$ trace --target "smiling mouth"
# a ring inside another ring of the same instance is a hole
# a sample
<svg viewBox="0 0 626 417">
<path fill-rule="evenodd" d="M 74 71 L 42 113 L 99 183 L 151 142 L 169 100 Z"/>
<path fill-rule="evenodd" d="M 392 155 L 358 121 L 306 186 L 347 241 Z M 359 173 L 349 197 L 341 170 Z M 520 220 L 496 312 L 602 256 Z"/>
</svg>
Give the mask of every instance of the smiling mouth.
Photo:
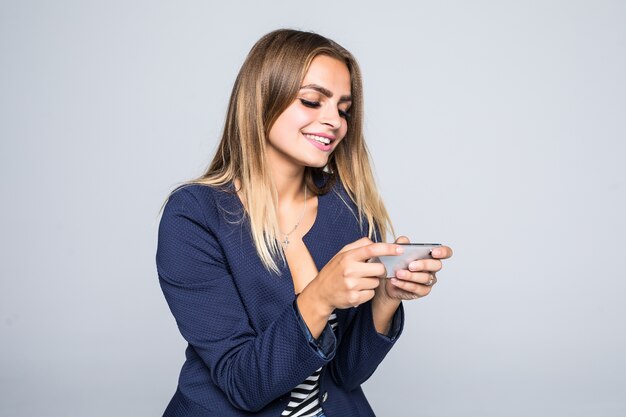
<svg viewBox="0 0 626 417">
<path fill-rule="evenodd" d="M 304 133 L 303 135 L 307 138 L 315 141 L 325 145 L 328 145 L 334 140 L 329 138 L 312 134 L 310 134 Z"/>
</svg>

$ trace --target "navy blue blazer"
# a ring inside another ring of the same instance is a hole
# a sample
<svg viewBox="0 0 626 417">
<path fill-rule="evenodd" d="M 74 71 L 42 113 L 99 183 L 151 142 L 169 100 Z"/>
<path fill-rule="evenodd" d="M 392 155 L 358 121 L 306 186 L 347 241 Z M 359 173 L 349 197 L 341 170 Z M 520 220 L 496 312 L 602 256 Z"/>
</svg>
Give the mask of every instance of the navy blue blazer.
<svg viewBox="0 0 626 417">
<path fill-rule="evenodd" d="M 157 267 L 161 287 L 181 333 L 188 345 L 176 392 L 165 412 L 164 416 L 279 416 L 288 403 L 291 390 L 319 368 L 324 367 L 320 379 L 320 403 L 328 417 L 374 416 L 360 386 L 371 375 L 390 349 L 401 332 L 404 319 L 402 305 L 396 312 L 389 337 L 376 332 L 369 302 L 355 308 L 336 310 L 338 324 L 335 335 L 329 324 L 317 340 L 312 339 L 296 307 L 293 281 L 287 265 L 281 265 L 280 275 L 268 271 L 261 263 L 252 240 L 248 221 L 242 216 L 243 206 L 231 187 L 227 190 L 201 185 L 188 185 L 173 192 L 165 207 L 159 229 Z M 333 190 L 319 197 L 317 217 L 312 227 L 303 239 L 319 271 L 345 245 L 367 235 L 367 231 L 358 220 L 354 206 L 343 188 L 336 185 Z"/>
</svg>

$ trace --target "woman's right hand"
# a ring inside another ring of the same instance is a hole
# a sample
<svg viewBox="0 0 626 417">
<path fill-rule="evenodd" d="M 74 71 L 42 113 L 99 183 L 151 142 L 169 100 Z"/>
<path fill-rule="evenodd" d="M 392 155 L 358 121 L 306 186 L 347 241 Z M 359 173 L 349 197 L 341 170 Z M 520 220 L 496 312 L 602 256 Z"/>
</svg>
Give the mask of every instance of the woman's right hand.
<svg viewBox="0 0 626 417">
<path fill-rule="evenodd" d="M 307 286 L 298 297 L 297 303 L 302 317 L 306 323 L 313 336 L 317 338 L 323 330 L 330 315 L 335 308 L 342 309 L 355 307 L 368 301 L 374 297 L 375 290 L 380 284 L 380 278 L 385 275 L 385 268 L 382 263 L 374 262 L 368 262 L 369 259 L 381 256 L 396 255 L 403 252 L 402 246 L 391 243 L 375 243 L 367 238 L 362 238 L 346 246 L 331 259 L 311 282 Z"/>
</svg>

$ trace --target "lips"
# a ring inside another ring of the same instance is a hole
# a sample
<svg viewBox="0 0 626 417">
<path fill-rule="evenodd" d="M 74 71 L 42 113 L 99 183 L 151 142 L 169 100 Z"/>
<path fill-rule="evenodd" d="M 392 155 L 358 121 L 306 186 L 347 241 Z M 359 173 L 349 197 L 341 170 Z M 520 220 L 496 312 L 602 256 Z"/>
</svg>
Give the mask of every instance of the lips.
<svg viewBox="0 0 626 417">
<path fill-rule="evenodd" d="M 303 136 L 314 146 L 322 151 L 326 152 L 330 152 L 333 148 L 332 144 L 335 140 L 335 137 L 330 135 L 318 133 L 303 133 Z"/>
</svg>

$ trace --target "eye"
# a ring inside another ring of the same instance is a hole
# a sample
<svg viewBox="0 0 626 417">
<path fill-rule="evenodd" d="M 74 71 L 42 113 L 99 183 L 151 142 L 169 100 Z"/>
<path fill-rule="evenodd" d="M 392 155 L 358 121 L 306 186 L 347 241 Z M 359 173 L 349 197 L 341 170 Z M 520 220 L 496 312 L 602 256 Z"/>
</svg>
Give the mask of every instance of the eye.
<svg viewBox="0 0 626 417">
<path fill-rule="evenodd" d="M 301 103 L 306 107 L 313 108 L 319 108 L 320 106 L 320 102 L 306 100 L 304 99 L 300 99 Z"/>
<path fill-rule="evenodd" d="M 322 104 L 318 101 L 312 101 L 301 98 L 300 97 L 300 101 L 305 107 L 314 108 L 319 108 Z M 349 111 L 339 109 L 338 112 L 340 116 L 341 117 L 345 119 L 349 119 L 350 115 Z"/>
</svg>

